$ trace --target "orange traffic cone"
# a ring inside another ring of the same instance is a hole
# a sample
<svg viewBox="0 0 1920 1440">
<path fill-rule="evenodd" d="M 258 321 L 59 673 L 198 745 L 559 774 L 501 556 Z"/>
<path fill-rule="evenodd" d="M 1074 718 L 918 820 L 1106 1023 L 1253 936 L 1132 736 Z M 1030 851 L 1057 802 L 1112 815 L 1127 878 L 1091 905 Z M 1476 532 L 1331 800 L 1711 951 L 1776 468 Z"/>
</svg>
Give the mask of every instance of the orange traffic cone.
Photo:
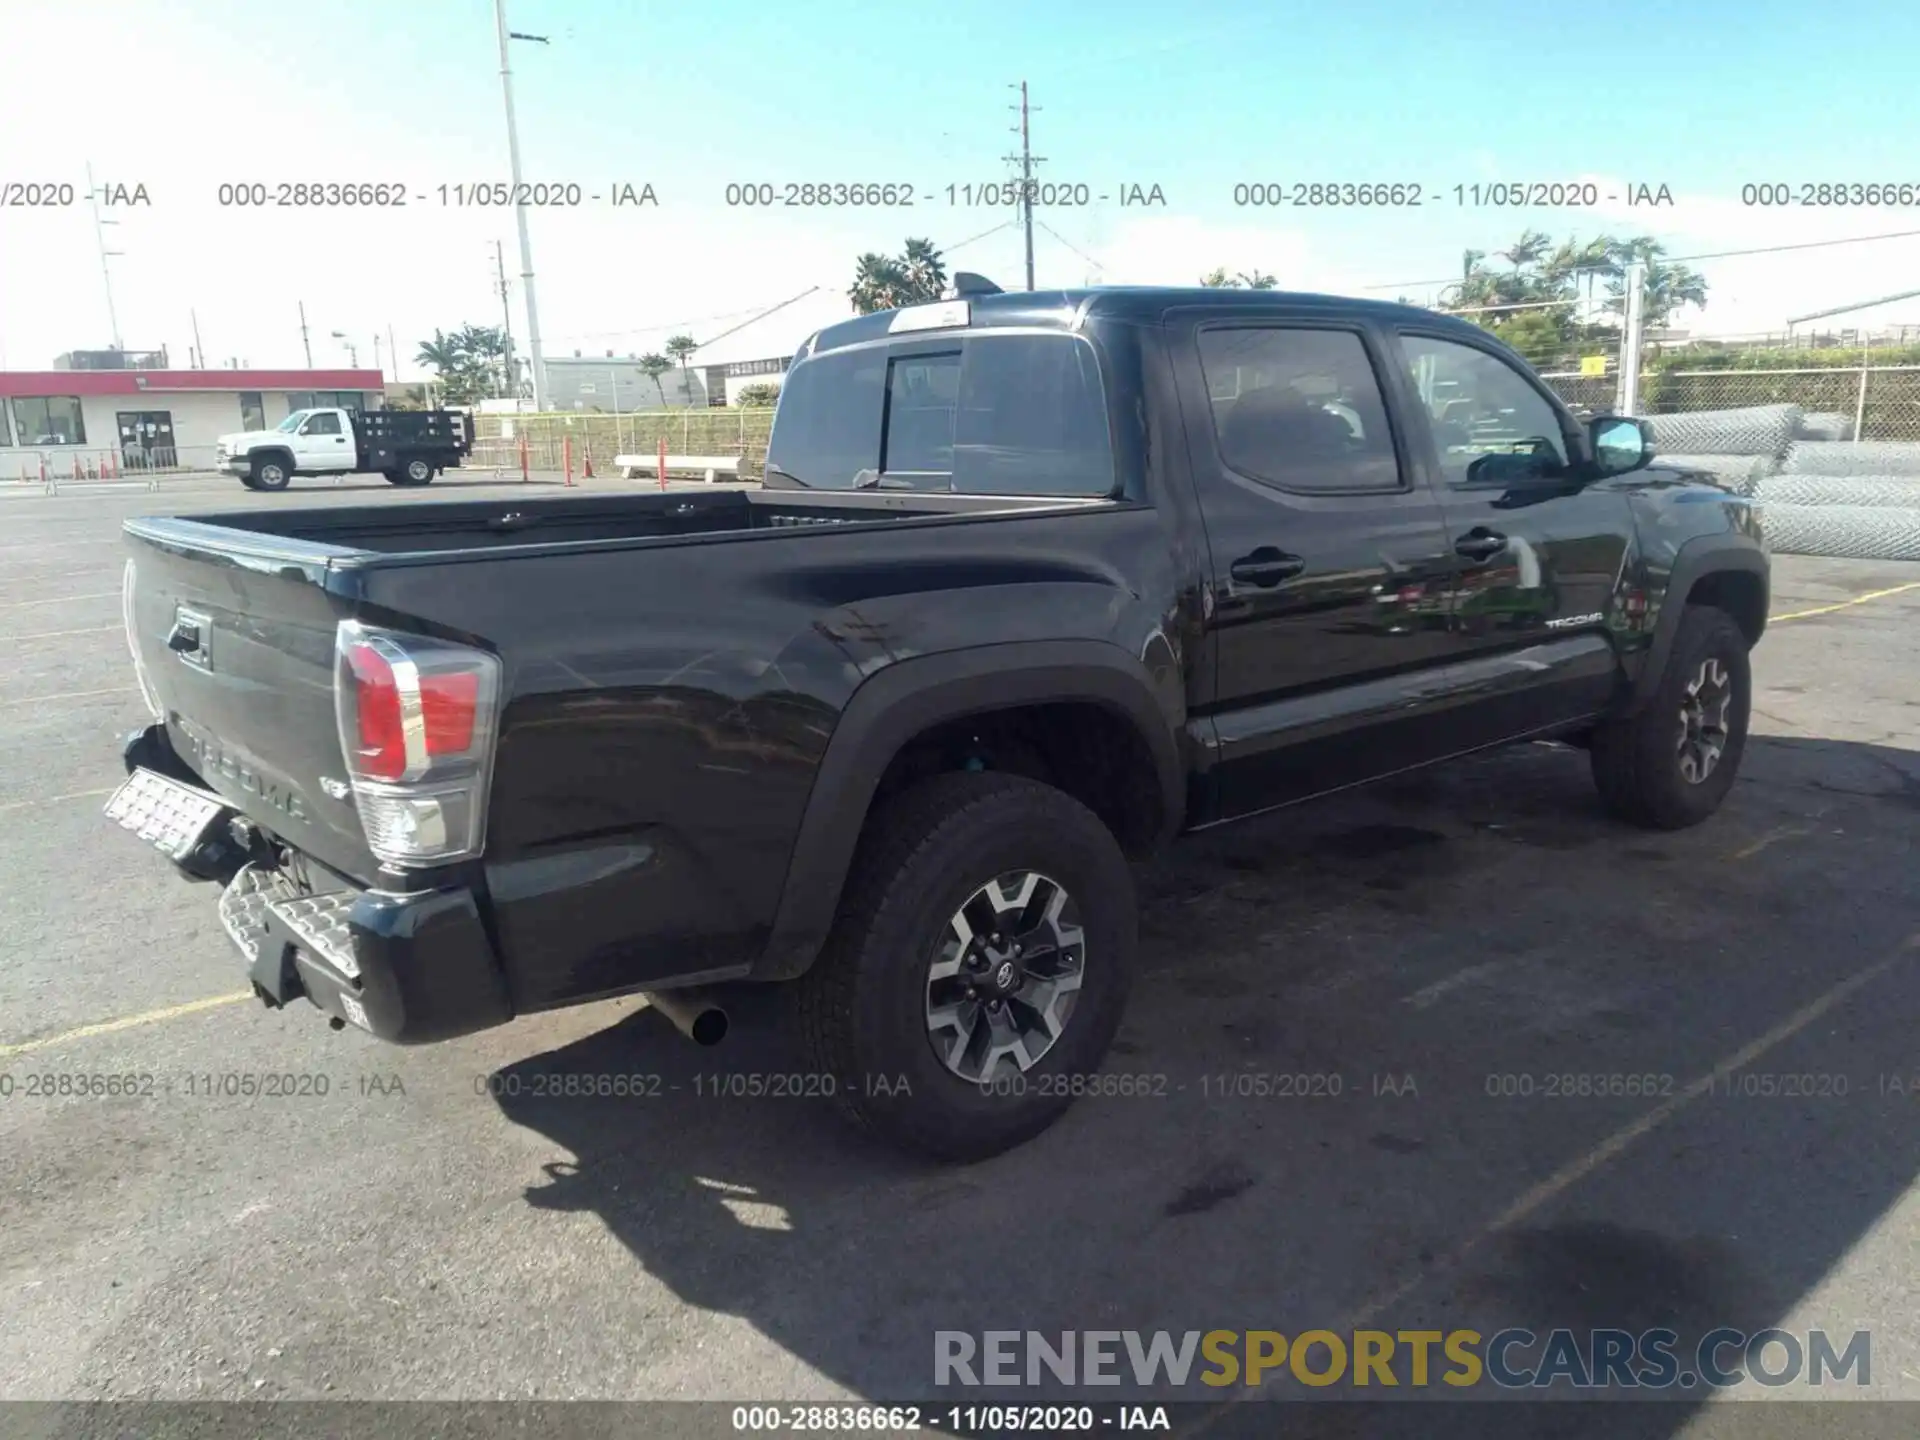
<svg viewBox="0 0 1920 1440">
<path fill-rule="evenodd" d="M 583 460 L 582 479 L 588 479 L 594 478 L 594 471 L 592 463 L 590 445 L 584 451 Z"/>
</svg>

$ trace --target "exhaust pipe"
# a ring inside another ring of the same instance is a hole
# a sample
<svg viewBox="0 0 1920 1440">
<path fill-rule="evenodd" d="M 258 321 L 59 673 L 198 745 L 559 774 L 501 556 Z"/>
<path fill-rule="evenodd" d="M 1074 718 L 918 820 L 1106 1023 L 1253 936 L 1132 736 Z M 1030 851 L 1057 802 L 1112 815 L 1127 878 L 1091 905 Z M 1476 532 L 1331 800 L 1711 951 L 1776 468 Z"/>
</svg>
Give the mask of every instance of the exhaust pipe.
<svg viewBox="0 0 1920 1440">
<path fill-rule="evenodd" d="M 724 1039 L 729 1027 L 729 1016 L 719 1001 L 718 992 L 708 987 L 689 987 L 662 992 L 650 992 L 645 997 L 649 1005 L 667 1018 L 684 1036 L 704 1047 L 716 1046 Z"/>
</svg>

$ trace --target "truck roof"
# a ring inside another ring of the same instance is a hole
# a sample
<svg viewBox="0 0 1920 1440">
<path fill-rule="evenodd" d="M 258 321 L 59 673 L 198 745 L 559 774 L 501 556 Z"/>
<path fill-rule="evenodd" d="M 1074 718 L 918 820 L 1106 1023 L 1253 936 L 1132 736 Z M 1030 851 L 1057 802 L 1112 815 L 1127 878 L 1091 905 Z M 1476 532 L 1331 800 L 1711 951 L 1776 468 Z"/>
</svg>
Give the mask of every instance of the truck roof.
<svg viewBox="0 0 1920 1440">
<path fill-rule="evenodd" d="M 971 307 L 966 325 L 934 324 L 921 333 L 1013 327 L 1075 330 L 1092 318 L 1155 322 L 1167 308 L 1191 306 L 1257 310 L 1319 311 L 1366 317 L 1389 323 L 1416 322 L 1424 326 L 1463 332 L 1485 342 L 1488 332 L 1461 319 L 1416 306 L 1340 295 L 1219 287 L 1115 286 L 1049 290 L 966 294 L 954 300 L 871 313 L 822 328 L 802 350 L 802 354 L 816 354 L 888 336 L 899 318 L 965 302 Z M 900 327 L 908 337 L 919 327 Z"/>
</svg>

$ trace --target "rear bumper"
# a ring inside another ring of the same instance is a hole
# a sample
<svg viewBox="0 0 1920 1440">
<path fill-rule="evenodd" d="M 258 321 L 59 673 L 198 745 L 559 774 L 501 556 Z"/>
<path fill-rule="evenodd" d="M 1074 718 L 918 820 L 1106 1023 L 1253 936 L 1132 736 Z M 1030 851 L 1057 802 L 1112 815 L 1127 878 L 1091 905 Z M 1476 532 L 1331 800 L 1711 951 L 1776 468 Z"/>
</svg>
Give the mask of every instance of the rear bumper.
<svg viewBox="0 0 1920 1440">
<path fill-rule="evenodd" d="M 262 1001 L 275 1009 L 303 997 L 331 1017 L 399 1045 L 432 1043 L 498 1025 L 512 1018 L 512 1008 L 473 895 L 463 888 L 402 895 L 347 890 L 320 897 L 272 896 L 276 879 L 247 867 L 221 896 L 221 922 L 247 962 L 249 982 Z"/>
<path fill-rule="evenodd" d="M 465 886 L 395 894 L 344 887 L 320 894 L 300 895 L 281 871 L 235 847 L 218 856 L 205 846 L 179 868 L 191 878 L 226 880 L 219 904 L 222 926 L 241 954 L 256 996 L 275 1009 L 303 997 L 331 1017 L 393 1043 L 409 1045 L 436 1042 L 501 1024 L 514 1017 L 511 997 L 481 913 L 480 898 Z M 129 736 L 123 756 L 129 774 L 144 768 L 200 790 L 201 783 L 173 752 L 162 727 L 155 725 Z M 220 826 L 238 816 L 225 809 Z"/>
</svg>

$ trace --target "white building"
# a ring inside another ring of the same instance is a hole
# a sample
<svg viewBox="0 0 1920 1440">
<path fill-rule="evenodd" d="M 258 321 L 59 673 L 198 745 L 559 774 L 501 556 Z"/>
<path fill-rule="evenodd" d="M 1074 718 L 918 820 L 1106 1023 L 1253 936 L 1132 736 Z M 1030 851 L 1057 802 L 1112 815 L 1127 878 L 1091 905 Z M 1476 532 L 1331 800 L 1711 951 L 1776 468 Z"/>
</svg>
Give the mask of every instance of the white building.
<svg viewBox="0 0 1920 1440">
<path fill-rule="evenodd" d="M 217 436 L 242 430 L 269 428 L 297 409 L 330 405 L 367 410 L 381 405 L 384 383 L 379 370 L 180 370 L 152 367 L 137 369 L 87 368 L 0 372 L 0 482 L 37 478 L 43 466 L 52 478 L 133 470 L 210 468 Z"/>
<path fill-rule="evenodd" d="M 638 354 L 545 356 L 548 403 L 550 409 L 629 413 L 638 410 L 736 404 L 741 390 L 753 384 L 779 384 L 798 347 L 817 330 L 852 317 L 852 305 L 842 292 L 817 291 L 702 345 L 689 358 L 686 368 L 677 364 L 656 382 L 641 370 Z M 665 336 L 647 349 L 663 350 Z"/>
</svg>

